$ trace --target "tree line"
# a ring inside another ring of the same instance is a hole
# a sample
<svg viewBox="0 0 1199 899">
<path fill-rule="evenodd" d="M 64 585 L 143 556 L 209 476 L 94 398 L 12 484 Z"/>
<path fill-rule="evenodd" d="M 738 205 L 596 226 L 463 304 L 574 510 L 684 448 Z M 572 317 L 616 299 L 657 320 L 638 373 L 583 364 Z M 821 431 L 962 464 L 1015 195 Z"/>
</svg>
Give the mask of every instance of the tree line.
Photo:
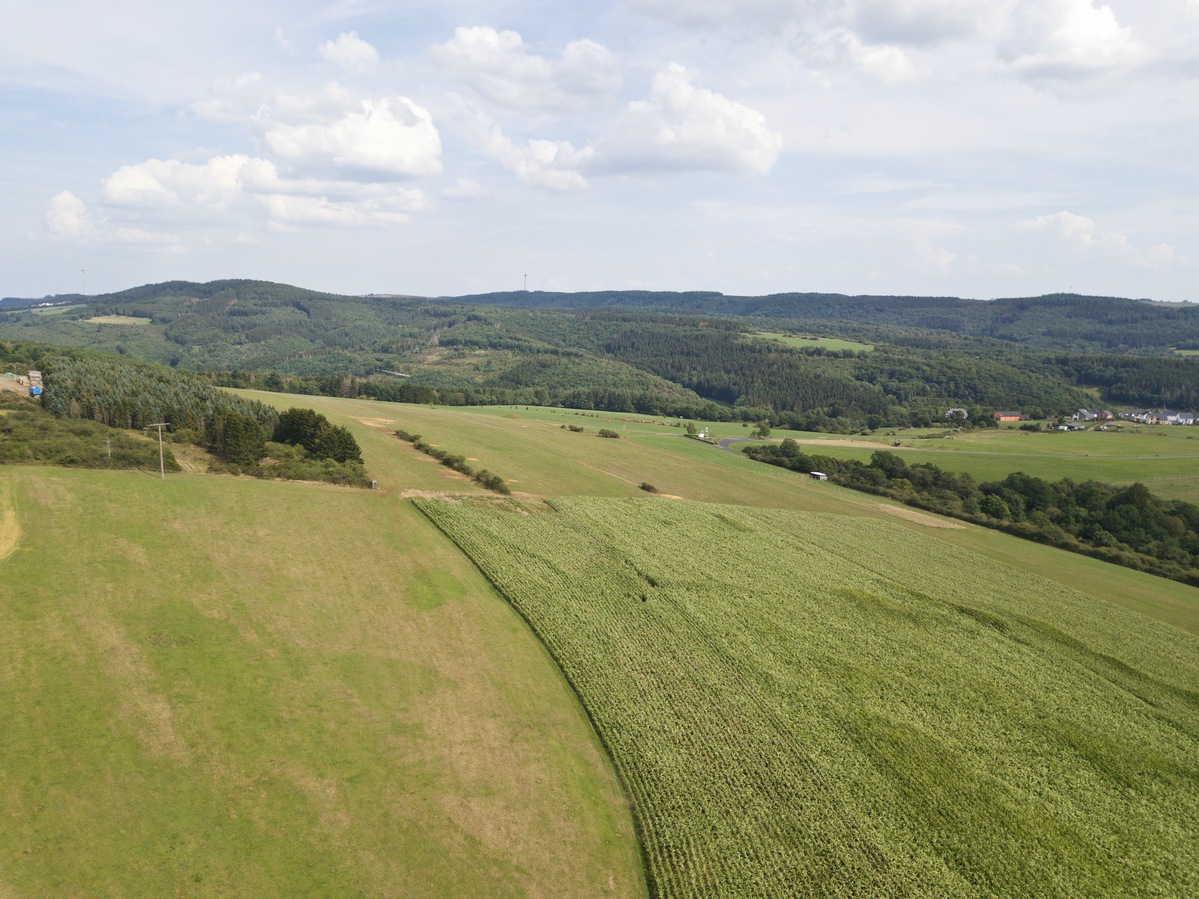
<svg viewBox="0 0 1199 899">
<path fill-rule="evenodd" d="M 909 464 L 891 451 L 875 451 L 869 463 L 806 453 L 790 437 L 779 444 L 752 446 L 744 450 L 747 457 L 802 473 L 822 471 L 836 484 L 898 500 L 922 509 L 1005 531 L 1011 534 L 1199 586 L 1199 504 L 1157 498 L 1141 483 L 1121 487 L 1096 481 L 1077 482 L 1067 478 L 1052 483 L 1017 471 L 1000 480 L 978 484 L 969 473 L 948 472 L 931 463 Z"/>
<path fill-rule="evenodd" d="M 397 429 L 394 433 L 398 438 L 412 444 L 415 449 L 438 460 L 444 466 L 467 476 L 486 489 L 505 495 L 511 492 L 503 478 L 485 469 L 477 470 L 471 466 L 465 456 L 459 453 L 454 453 L 429 444 L 418 434 L 412 434 L 403 429 Z"/>
<path fill-rule="evenodd" d="M 167 424 L 173 441 L 197 443 L 210 451 L 231 471 L 259 476 L 320 480 L 366 485 L 360 448 L 347 428 L 330 423 L 323 415 L 307 409 L 291 409 L 282 414 L 261 402 L 244 399 L 215 388 L 209 379 L 153 365 L 97 357 L 51 356 L 42 360 L 44 383 L 42 409 L 58 418 L 90 420 L 117 429 L 142 429 L 159 422 Z"/>
</svg>

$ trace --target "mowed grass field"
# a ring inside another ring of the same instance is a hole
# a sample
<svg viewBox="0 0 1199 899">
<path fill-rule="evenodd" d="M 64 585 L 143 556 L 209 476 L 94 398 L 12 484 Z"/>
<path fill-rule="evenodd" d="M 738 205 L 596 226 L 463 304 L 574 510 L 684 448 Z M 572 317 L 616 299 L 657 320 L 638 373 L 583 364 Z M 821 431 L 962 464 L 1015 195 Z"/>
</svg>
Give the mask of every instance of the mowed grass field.
<svg viewBox="0 0 1199 899">
<path fill-rule="evenodd" d="M 791 347 L 802 348 L 819 347 L 830 350 L 849 350 L 855 352 L 869 352 L 875 349 L 873 345 L 840 338 L 800 335 L 775 332 L 755 332 L 750 336 L 775 341 Z"/>
<path fill-rule="evenodd" d="M 547 501 L 417 501 L 530 622 L 574 684 L 632 794 L 654 894 L 667 897 L 750 896 L 1183 896 L 1199 895 L 1199 638 L 886 521 L 647 499 L 573 498 Z"/>
<path fill-rule="evenodd" d="M 586 718 L 545 650 L 472 565 L 411 506 L 393 495 L 319 485 L 180 474 L 161 480 L 146 473 L 0 468 L 0 896 L 336 896 L 635 896 L 645 893 L 641 864 L 624 796 Z"/>
</svg>

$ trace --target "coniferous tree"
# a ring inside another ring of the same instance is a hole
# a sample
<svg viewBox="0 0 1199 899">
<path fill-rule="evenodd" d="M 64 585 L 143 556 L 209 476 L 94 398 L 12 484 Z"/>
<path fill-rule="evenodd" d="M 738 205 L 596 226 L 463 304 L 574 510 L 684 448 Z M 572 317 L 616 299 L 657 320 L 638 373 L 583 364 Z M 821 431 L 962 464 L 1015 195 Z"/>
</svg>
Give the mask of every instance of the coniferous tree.
<svg viewBox="0 0 1199 899">
<path fill-rule="evenodd" d="M 333 425 L 326 423 L 319 436 L 312 450 L 313 454 L 321 458 L 328 458 L 340 462 L 352 461 L 357 462 L 362 462 L 360 447 L 354 437 L 345 427 Z"/>
</svg>

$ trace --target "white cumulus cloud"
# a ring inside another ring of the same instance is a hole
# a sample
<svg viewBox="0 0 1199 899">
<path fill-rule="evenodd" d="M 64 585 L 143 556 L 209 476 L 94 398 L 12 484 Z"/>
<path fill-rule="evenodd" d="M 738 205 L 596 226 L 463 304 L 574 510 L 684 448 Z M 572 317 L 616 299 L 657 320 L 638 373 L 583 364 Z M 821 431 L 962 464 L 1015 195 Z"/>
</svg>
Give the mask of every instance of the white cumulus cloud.
<svg viewBox="0 0 1199 899">
<path fill-rule="evenodd" d="M 421 191 L 403 191 L 393 195 L 369 198 L 355 202 L 332 200 L 328 197 L 278 194 L 263 195 L 259 200 L 269 216 L 268 228 L 277 231 L 296 230 L 298 226 L 311 224 L 341 226 L 384 225 L 402 224 L 410 220 L 408 211 L 427 207 Z"/>
<path fill-rule="evenodd" d="M 1068 79 L 1132 65 L 1144 59 L 1144 48 L 1134 37 L 1130 28 L 1120 24 L 1110 5 L 1095 6 L 1091 0 L 1037 0 L 1019 3 L 1011 14 L 1009 34 L 998 44 L 999 55 L 1019 72 L 1031 78 Z"/>
<path fill-rule="evenodd" d="M 335 64 L 348 73 L 358 75 L 369 73 L 377 67 L 379 62 L 379 54 L 375 47 L 358 36 L 357 32 L 342 33 L 335 41 L 327 41 L 318 48 L 321 57 Z"/>
<path fill-rule="evenodd" d="M 102 182 L 102 199 L 111 206 L 141 208 L 174 209 L 199 206 L 215 210 L 225 209 L 241 200 L 245 193 L 247 183 L 277 180 L 275 168 L 270 162 L 238 154 L 213 157 L 202 165 L 173 160 L 150 159 L 141 163 L 123 166 Z"/>
<path fill-rule="evenodd" d="M 912 54 L 929 57 L 928 65 L 944 62 L 936 53 L 950 43 L 969 43 L 977 50 L 975 60 L 993 59 L 1022 78 L 1036 82 L 1070 82 L 1131 68 L 1150 61 L 1156 53 L 1134 35 L 1132 28 L 1119 20 L 1113 6 L 1098 0 L 743 0 L 628 0 L 634 10 L 666 22 L 722 35 L 742 31 L 767 41 L 780 34 L 796 56 L 819 71 L 846 65 L 891 81 L 908 77 L 920 68 Z M 1145 15 L 1150 22 L 1161 15 L 1150 6 Z"/>
<path fill-rule="evenodd" d="M 97 232 L 96 224 L 89 215 L 85 202 L 70 191 L 62 191 L 50 199 L 45 215 L 45 222 L 52 235 L 64 241 L 82 241 L 93 239 Z"/>
<path fill-rule="evenodd" d="M 52 236 L 59 240 L 70 243 L 90 243 L 136 245 L 148 246 L 169 253 L 182 251 L 177 234 L 125 225 L 111 225 L 103 215 L 90 210 L 82 199 L 69 191 L 62 191 L 49 201 L 45 215 L 45 222 Z"/>
<path fill-rule="evenodd" d="M 958 260 L 958 256 L 943 246 L 938 246 L 929 235 L 917 235 L 909 239 L 913 252 L 908 264 L 916 270 L 936 275 L 946 275 L 953 271 Z"/>
<path fill-rule="evenodd" d="M 645 100 L 632 102 L 607 131 L 597 147 L 597 167 L 619 171 L 648 170 L 706 170 L 765 173 L 774 165 L 782 146 L 782 136 L 770 130 L 762 113 L 713 91 L 695 86 L 690 73 L 681 65 L 674 64 L 654 77 L 649 95 Z"/>
<path fill-rule="evenodd" d="M 1057 236 L 1080 252 L 1101 254 L 1132 266 L 1159 269 L 1181 261 L 1170 244 L 1157 244 L 1145 252 L 1139 249 L 1122 233 L 1101 231 L 1093 219 L 1063 210 L 1056 213 L 1041 216 L 1016 223 L 1019 229 L 1048 232 Z"/>
<path fill-rule="evenodd" d="M 441 136 L 429 110 L 403 95 L 364 96 L 335 83 L 326 84 L 319 92 L 304 94 L 269 93 L 262 90 L 257 75 L 218 82 L 210 87 L 210 98 L 193 104 L 191 109 L 203 118 L 245 125 L 277 163 L 297 171 L 357 181 L 396 180 L 435 174 L 441 171 Z"/>
<path fill-rule="evenodd" d="M 591 185 L 579 170 L 590 161 L 594 154 L 592 147 L 576 148 L 569 142 L 543 139 L 531 139 L 520 145 L 504 135 L 499 127 L 493 124 L 486 124 L 485 148 L 490 156 L 514 174 L 526 186 L 537 187 L 559 192 L 565 192 L 586 189 Z"/>
<path fill-rule="evenodd" d="M 530 53 L 519 32 L 509 30 L 498 31 L 488 26 L 458 27 L 451 41 L 433 46 L 431 53 L 433 59 L 444 68 L 456 72 L 481 96 L 501 106 L 526 109 L 572 107 L 583 101 L 614 94 L 621 86 L 621 67 L 615 56 L 606 48 L 591 40 L 573 41 L 566 46 L 558 60 Z"/>
<path fill-rule="evenodd" d="M 98 239 L 129 242 L 152 242 L 154 232 L 139 227 L 137 222 L 172 222 L 189 226 L 237 223 L 246 228 L 258 222 L 273 230 L 291 230 L 303 224 L 342 225 L 389 225 L 408 221 L 410 214 L 431 208 L 420 189 L 402 189 L 392 184 L 284 177 L 272 160 L 238 154 L 213 157 L 203 163 L 153 159 L 119 168 L 103 181 L 100 198 L 103 217 L 88 212 L 83 201 L 66 191 L 53 199 L 45 217 L 50 231 L 62 239 Z"/>
<path fill-rule="evenodd" d="M 1096 225 L 1093 219 L 1063 210 L 1056 213 L 1041 216 L 1019 222 L 1017 227 L 1038 231 L 1049 230 L 1084 249 L 1092 245 L 1095 240 Z"/>
<path fill-rule="evenodd" d="M 915 78 L 919 73 L 909 57 L 901 47 L 894 45 L 864 45 L 854 34 L 847 34 L 845 38 L 846 50 L 853 63 L 863 72 L 886 83 L 897 83 Z"/>
<path fill-rule="evenodd" d="M 275 157 L 301 171 L 340 172 L 351 178 L 393 179 L 436 174 L 442 170 L 440 135 L 428 111 L 405 96 L 361 100 L 336 118 L 292 124 L 277 122 L 270 124 L 262 140 Z"/>
</svg>

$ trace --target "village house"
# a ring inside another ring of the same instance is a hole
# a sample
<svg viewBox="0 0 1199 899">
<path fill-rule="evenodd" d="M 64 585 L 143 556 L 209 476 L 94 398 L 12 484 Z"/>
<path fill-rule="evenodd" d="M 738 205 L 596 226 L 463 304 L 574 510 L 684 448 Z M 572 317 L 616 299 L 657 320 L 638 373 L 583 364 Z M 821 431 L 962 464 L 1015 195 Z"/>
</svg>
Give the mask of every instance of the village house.
<svg viewBox="0 0 1199 899">
<path fill-rule="evenodd" d="M 1145 424 L 1155 424 L 1193 426 L 1196 421 L 1196 413 L 1184 412 L 1176 412 L 1166 409 L 1151 410 L 1140 409 L 1121 412 L 1119 417 Z"/>
<path fill-rule="evenodd" d="M 1081 408 L 1070 416 L 1070 420 L 1087 422 L 1094 421 L 1110 421 L 1115 418 L 1114 413 L 1108 410 L 1092 410 Z"/>
<path fill-rule="evenodd" d="M 1013 411 L 1000 411 L 993 412 L 993 419 L 1000 422 L 1022 421 L 1024 418 L 1019 412 Z"/>
</svg>

